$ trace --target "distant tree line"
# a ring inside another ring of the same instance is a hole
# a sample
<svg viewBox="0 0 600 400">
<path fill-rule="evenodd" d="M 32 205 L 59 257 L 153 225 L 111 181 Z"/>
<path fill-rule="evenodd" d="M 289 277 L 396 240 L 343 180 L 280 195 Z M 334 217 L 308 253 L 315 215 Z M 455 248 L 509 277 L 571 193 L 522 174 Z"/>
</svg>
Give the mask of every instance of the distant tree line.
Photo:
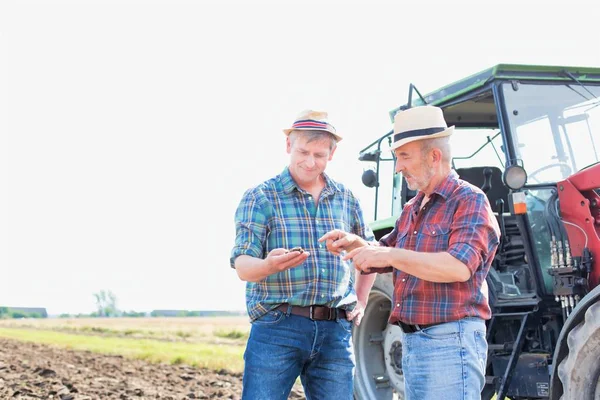
<svg viewBox="0 0 600 400">
<path fill-rule="evenodd" d="M 224 316 L 234 316 L 243 315 L 243 312 L 231 311 L 224 311 L 200 310 L 196 311 L 182 310 L 154 310 L 149 314 L 153 317 L 201 317 Z"/>
<path fill-rule="evenodd" d="M 0 307 L 0 319 L 4 318 L 5 319 L 13 318 L 17 319 L 22 318 L 45 318 L 46 316 L 39 312 L 31 312 L 20 310 L 13 310 L 8 307 Z"/>
<path fill-rule="evenodd" d="M 122 317 L 136 318 L 143 317 L 205 317 L 228 316 L 238 316 L 245 315 L 245 312 L 237 311 L 197 311 L 177 310 L 173 313 L 166 313 L 162 310 L 155 310 L 149 313 L 147 312 L 139 312 L 133 311 L 125 312 L 121 312 L 111 317 L 117 318 Z M 65 313 L 59 315 L 59 318 L 97 318 L 104 317 L 95 312 L 88 314 L 71 314 Z"/>
<path fill-rule="evenodd" d="M 117 302 L 117 297 L 111 290 L 102 290 L 93 294 L 96 304 L 96 311 L 89 314 L 80 313 L 78 314 L 70 314 L 66 313 L 59 315 L 59 318 L 84 318 L 107 317 L 145 317 L 149 316 L 156 317 L 202 317 L 225 316 L 235 316 L 244 315 L 244 312 L 228 311 L 204 311 L 200 310 L 196 311 L 184 310 L 155 310 L 149 313 L 132 311 L 122 311 L 118 309 Z M 8 307 L 0 307 L 0 318 L 46 318 L 47 316 L 45 309 L 34 309 L 21 308 L 13 310 Z M 37 312 L 37 310 L 42 310 L 43 312 Z"/>
</svg>

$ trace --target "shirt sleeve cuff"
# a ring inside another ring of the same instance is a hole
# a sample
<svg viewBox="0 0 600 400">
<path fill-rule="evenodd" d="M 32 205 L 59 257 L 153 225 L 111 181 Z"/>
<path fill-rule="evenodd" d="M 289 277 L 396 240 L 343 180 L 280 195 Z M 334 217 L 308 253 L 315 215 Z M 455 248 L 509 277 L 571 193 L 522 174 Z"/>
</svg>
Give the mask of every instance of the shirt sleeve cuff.
<svg viewBox="0 0 600 400">
<path fill-rule="evenodd" d="M 472 274 L 476 271 L 481 264 L 482 260 L 480 256 L 472 247 L 465 243 L 458 243 L 449 248 L 447 252 L 455 258 L 465 264 Z"/>
<path fill-rule="evenodd" d="M 232 253 L 230 259 L 230 264 L 231 268 L 235 268 L 235 262 L 236 258 L 242 255 L 247 255 L 256 258 L 261 258 L 261 256 L 256 249 L 241 247 L 237 247 L 232 250 Z"/>
</svg>

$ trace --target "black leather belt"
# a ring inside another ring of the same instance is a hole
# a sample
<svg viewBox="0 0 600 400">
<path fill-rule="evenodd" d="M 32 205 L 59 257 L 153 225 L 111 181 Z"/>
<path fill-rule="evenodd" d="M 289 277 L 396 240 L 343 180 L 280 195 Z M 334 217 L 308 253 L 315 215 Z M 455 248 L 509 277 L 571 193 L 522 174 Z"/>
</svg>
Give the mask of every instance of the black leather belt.
<svg viewBox="0 0 600 400">
<path fill-rule="evenodd" d="M 346 312 L 344 309 L 336 308 L 332 308 L 324 306 L 313 305 L 311 306 L 291 306 L 291 314 L 297 315 L 320 321 L 323 320 L 330 321 L 335 320 L 338 318 L 346 318 Z M 276 309 L 284 312 L 288 312 L 289 304 L 285 303 L 280 305 Z"/>
<path fill-rule="evenodd" d="M 401 321 L 397 321 L 396 323 L 402 330 L 405 334 L 408 333 L 414 333 L 433 326 L 439 325 L 445 323 L 443 322 L 428 324 L 417 324 L 413 325 L 407 324 Z"/>
</svg>

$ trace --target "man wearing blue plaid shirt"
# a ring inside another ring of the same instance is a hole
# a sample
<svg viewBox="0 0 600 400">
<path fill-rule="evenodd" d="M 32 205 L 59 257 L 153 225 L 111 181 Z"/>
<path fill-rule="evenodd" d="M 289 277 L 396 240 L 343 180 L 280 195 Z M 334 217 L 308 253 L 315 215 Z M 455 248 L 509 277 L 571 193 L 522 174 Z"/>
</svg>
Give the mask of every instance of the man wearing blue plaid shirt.
<svg viewBox="0 0 600 400">
<path fill-rule="evenodd" d="M 326 243 L 318 241 L 324 234 L 335 229 L 352 233 L 358 247 L 374 240 L 372 232 L 365 224 L 359 202 L 350 191 L 324 173 L 327 164 L 332 158 L 341 137 L 327 119 L 327 113 L 309 110 L 302 113 L 289 129 L 284 130 L 290 163 L 280 174 L 245 192 L 235 214 L 236 238 L 230 261 L 240 278 L 246 282 L 246 303 L 252 326 L 244 356 L 243 399 L 287 399 L 295 380 L 300 376 L 307 399 L 353 399 L 354 354 L 351 339 L 352 325 L 360 323 L 375 276 L 358 274 L 348 261 L 342 260 L 342 256 L 327 252 Z"/>
</svg>

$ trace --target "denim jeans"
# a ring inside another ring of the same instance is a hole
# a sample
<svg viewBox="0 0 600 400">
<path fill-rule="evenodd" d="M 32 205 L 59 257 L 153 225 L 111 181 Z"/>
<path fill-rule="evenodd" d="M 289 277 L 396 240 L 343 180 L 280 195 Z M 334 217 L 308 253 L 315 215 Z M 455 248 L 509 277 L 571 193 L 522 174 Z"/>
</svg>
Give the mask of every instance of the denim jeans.
<svg viewBox="0 0 600 400">
<path fill-rule="evenodd" d="M 245 364 L 243 379 L 242 400 L 286 400 L 295 381 L 300 376 L 307 400 L 351 400 L 353 396 L 354 353 L 351 339 L 352 323 L 344 318 L 331 321 L 314 321 L 307 318 L 275 310 L 252 322 L 251 330 L 244 356 Z"/>
<path fill-rule="evenodd" d="M 486 328 L 484 320 L 477 318 L 465 318 L 458 321 L 441 324 L 417 332 L 404 335 L 402 363 L 405 380 L 405 400 L 426 400 L 430 399 L 459 400 L 480 400 L 485 381 L 485 370 L 487 354 Z"/>
</svg>

